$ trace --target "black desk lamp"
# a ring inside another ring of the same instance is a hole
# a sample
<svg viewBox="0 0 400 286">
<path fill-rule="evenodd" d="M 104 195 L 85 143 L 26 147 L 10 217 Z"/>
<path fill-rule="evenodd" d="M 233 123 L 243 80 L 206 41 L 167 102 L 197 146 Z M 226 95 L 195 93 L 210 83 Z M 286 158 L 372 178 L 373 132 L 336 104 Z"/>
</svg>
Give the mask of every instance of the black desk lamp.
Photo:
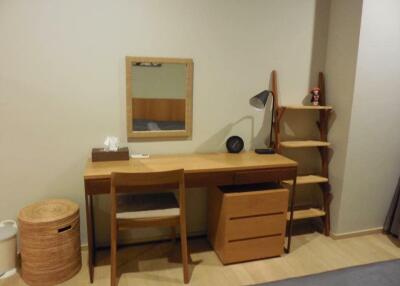
<svg viewBox="0 0 400 286">
<path fill-rule="evenodd" d="M 252 97 L 249 101 L 250 105 L 254 107 L 256 110 L 261 111 L 265 108 L 267 101 L 268 98 L 271 93 L 273 102 L 272 100 L 273 105 L 271 119 L 271 126 L 270 133 L 269 148 L 261 149 L 255 149 L 255 152 L 259 154 L 274 154 L 275 152 L 273 148 L 272 147 L 272 132 L 274 119 L 275 101 L 275 97 L 273 92 L 268 90 L 265 90 Z"/>
</svg>

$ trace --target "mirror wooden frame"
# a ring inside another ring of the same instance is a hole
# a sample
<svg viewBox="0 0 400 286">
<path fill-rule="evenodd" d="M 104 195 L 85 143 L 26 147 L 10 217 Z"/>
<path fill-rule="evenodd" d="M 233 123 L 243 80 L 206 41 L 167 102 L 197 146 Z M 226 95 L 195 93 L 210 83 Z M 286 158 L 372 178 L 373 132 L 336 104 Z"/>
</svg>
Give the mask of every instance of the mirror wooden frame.
<svg viewBox="0 0 400 286">
<path fill-rule="evenodd" d="M 128 140 L 133 139 L 154 139 L 152 140 L 167 138 L 173 139 L 174 138 L 190 138 L 192 135 L 192 115 L 193 81 L 193 59 L 173 58 L 147 57 L 138 57 L 126 56 L 126 107 L 127 129 L 127 134 Z M 135 108 L 132 103 L 132 95 L 133 91 L 132 86 L 132 65 L 138 63 L 149 63 L 172 64 L 186 64 L 186 81 L 185 114 L 185 130 L 165 130 L 143 131 L 134 131 L 132 124 L 133 120 L 132 116 L 134 108 Z"/>
</svg>

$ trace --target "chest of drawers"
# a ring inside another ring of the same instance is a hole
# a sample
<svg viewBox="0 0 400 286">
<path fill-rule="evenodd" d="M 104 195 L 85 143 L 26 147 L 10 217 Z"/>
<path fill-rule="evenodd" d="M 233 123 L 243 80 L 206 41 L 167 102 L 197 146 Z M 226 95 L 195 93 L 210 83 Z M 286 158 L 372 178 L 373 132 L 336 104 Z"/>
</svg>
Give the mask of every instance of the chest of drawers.
<svg viewBox="0 0 400 286">
<path fill-rule="evenodd" d="M 286 218 L 289 191 L 276 184 L 263 184 L 265 185 L 250 186 L 214 187 L 209 189 L 208 198 L 208 238 L 218 256 L 224 264 L 239 262 L 258 259 L 279 256 L 283 253 L 284 247 L 284 241 L 286 226 Z"/>
</svg>

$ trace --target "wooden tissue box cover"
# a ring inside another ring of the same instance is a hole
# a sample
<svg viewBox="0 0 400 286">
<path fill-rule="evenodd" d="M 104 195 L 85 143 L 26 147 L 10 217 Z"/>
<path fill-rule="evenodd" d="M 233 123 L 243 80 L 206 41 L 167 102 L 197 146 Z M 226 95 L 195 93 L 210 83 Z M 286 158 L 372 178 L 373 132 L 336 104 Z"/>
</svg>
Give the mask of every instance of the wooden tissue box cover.
<svg viewBox="0 0 400 286">
<path fill-rule="evenodd" d="M 92 151 L 92 162 L 109 161 L 114 161 L 129 160 L 129 148 L 127 147 L 120 147 L 122 148 L 118 148 L 118 151 L 106 151 L 105 152 L 103 148 L 93 148 Z"/>
</svg>

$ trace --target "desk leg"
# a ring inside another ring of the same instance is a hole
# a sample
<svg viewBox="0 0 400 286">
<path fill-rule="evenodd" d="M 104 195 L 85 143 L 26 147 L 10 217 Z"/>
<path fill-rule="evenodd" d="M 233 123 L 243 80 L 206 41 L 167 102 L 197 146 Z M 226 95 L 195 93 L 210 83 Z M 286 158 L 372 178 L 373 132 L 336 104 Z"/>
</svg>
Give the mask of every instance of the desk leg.
<svg viewBox="0 0 400 286">
<path fill-rule="evenodd" d="M 290 206 L 290 217 L 288 225 L 288 238 L 287 247 L 285 250 L 286 254 L 290 252 L 291 244 L 292 233 L 293 225 L 293 220 L 294 210 L 296 191 L 296 176 L 293 180 L 292 190 Z"/>
<path fill-rule="evenodd" d="M 91 220 L 92 233 L 91 231 L 92 239 L 92 250 L 93 252 L 92 257 L 93 267 L 97 266 L 96 265 L 96 254 L 97 248 L 95 236 L 96 232 L 96 227 L 94 216 L 94 210 L 93 197 L 91 194 L 89 197 L 90 204 Z"/>
<path fill-rule="evenodd" d="M 89 269 L 90 283 L 93 283 L 94 271 L 94 260 L 95 256 L 94 241 L 94 232 L 93 223 L 92 196 L 87 194 L 85 191 L 86 214 L 87 226 L 88 248 L 88 265 Z M 86 183 L 85 186 L 86 188 Z"/>
</svg>

